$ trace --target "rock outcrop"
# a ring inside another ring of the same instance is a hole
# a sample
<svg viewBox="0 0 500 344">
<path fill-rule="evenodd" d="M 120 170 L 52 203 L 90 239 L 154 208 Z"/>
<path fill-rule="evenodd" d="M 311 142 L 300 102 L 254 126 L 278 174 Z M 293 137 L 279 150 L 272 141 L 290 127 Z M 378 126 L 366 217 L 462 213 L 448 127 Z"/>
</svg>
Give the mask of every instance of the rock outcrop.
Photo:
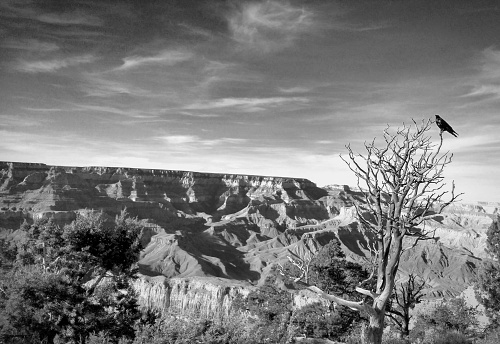
<svg viewBox="0 0 500 344">
<path fill-rule="evenodd" d="M 200 277 L 178 278 L 168 279 L 164 276 L 160 276 L 152 277 L 144 276 L 134 282 L 134 289 L 138 292 L 139 298 L 139 302 L 143 307 L 161 312 L 167 311 L 171 314 L 193 315 L 210 318 L 230 316 L 233 302 L 238 298 L 244 298 L 257 287 L 242 282 L 212 277 Z M 319 302 L 327 305 L 330 303 L 320 298 L 315 294 L 307 290 L 295 291 L 293 297 L 293 308 L 301 308 L 308 304 L 315 302 Z"/>
</svg>

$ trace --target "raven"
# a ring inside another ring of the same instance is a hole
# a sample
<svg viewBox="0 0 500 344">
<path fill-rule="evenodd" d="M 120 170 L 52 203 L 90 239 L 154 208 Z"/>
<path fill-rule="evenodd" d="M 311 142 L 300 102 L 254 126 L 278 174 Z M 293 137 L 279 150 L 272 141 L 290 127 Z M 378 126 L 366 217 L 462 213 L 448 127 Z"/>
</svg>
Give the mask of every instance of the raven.
<svg viewBox="0 0 500 344">
<path fill-rule="evenodd" d="M 449 132 L 451 134 L 456 137 L 458 136 L 458 135 L 448 123 L 438 115 L 434 115 L 436 116 L 436 123 L 440 130 L 441 130 L 441 134 L 445 131 Z"/>
</svg>

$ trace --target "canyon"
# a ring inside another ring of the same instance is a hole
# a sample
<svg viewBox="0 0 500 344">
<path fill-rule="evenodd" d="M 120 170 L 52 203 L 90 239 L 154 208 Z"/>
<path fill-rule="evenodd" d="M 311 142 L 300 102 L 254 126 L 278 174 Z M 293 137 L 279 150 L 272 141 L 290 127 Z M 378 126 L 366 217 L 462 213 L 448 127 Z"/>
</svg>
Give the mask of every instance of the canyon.
<svg viewBox="0 0 500 344">
<path fill-rule="evenodd" d="M 370 258 L 371 236 L 364 231 L 357 220 L 352 200 L 360 197 L 362 191 L 343 185 L 320 187 L 306 179 L 277 177 L 109 167 L 70 167 L 28 163 L 0 162 L 0 228 L 5 235 L 11 235 L 25 221 L 31 222 L 43 218 L 52 218 L 61 226 L 74 220 L 80 211 L 101 211 L 111 218 L 125 209 L 130 215 L 147 221 L 141 239 L 144 248 L 138 261 L 141 277 L 135 284 L 143 304 L 160 309 L 171 308 L 203 312 L 227 312 L 232 301 L 239 296 L 244 296 L 262 282 L 276 264 L 286 262 L 289 255 L 303 257 L 314 255 L 333 238 L 338 238 L 348 259 L 362 264 Z M 403 254 L 400 266 L 400 279 L 411 273 L 421 276 L 427 283 L 426 293 L 428 298 L 458 295 L 471 285 L 481 260 L 489 258 L 485 250 L 487 229 L 498 214 L 500 203 L 480 203 L 468 204 L 456 203 L 426 223 L 426 229 L 434 232 L 434 239 L 419 242 Z M 296 295 L 295 302 L 297 306 L 304 304 L 311 295 L 303 292 Z M 414 243 L 409 239 L 406 244 L 410 247 Z"/>
</svg>

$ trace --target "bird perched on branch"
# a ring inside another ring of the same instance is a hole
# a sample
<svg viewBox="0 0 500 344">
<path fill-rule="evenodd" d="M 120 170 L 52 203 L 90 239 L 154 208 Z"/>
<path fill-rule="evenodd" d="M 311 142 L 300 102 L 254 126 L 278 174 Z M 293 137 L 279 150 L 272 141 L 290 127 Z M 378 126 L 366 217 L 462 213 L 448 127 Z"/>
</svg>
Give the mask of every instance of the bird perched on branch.
<svg viewBox="0 0 500 344">
<path fill-rule="evenodd" d="M 436 123 L 440 130 L 441 130 L 441 135 L 444 131 L 448 132 L 454 136 L 457 137 L 458 135 L 448 123 L 438 115 L 434 115 L 436 116 Z"/>
</svg>

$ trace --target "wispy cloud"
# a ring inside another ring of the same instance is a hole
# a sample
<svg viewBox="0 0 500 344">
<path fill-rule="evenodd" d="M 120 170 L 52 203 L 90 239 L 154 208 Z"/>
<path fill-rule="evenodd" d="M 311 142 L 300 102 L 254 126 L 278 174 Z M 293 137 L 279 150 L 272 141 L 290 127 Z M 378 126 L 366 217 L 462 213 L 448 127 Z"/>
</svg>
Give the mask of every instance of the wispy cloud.
<svg viewBox="0 0 500 344">
<path fill-rule="evenodd" d="M 485 100 L 492 100 L 500 99 L 500 51 L 491 47 L 482 51 L 479 61 L 479 66 L 478 68 L 479 72 L 472 81 L 473 85 L 471 91 L 464 95 L 464 97 L 479 97 Z"/>
<path fill-rule="evenodd" d="M 215 118 L 220 117 L 222 116 L 218 114 L 208 113 L 196 113 L 185 111 L 179 111 L 181 112 L 175 111 L 177 113 L 184 116 L 199 118 Z M 162 112 L 166 113 L 170 113 L 173 111 L 170 109 L 166 109 Z"/>
<path fill-rule="evenodd" d="M 283 104 L 304 104 L 308 102 L 308 98 L 302 97 L 271 97 L 267 98 L 224 98 L 200 103 L 196 103 L 186 106 L 186 109 L 190 110 L 201 109 L 217 109 L 234 107 L 244 112 L 251 112 L 262 111 L 269 107 L 277 106 Z"/>
<path fill-rule="evenodd" d="M 2 15 L 8 18 L 21 18 L 39 21 L 40 22 L 55 25 L 71 25 L 94 26 L 99 26 L 103 24 L 103 22 L 97 15 L 86 12 L 82 10 L 78 10 L 69 12 L 54 12 L 44 10 L 44 3 L 30 0 L 3 0 L 0 4 L 0 8 L 2 8 Z"/>
<path fill-rule="evenodd" d="M 239 88 L 246 85 L 256 84 L 262 82 L 265 78 L 265 76 L 258 72 L 254 71 L 243 65 L 235 62 L 224 62 L 213 60 L 206 62 L 200 72 L 201 76 L 201 81 L 198 82 L 198 87 L 200 91 L 209 93 L 214 90 L 214 86 L 221 86 L 233 84 L 237 84 Z"/>
<path fill-rule="evenodd" d="M 359 24 L 344 22 L 337 20 L 335 23 L 331 24 L 332 28 L 339 31 L 357 32 L 361 32 L 378 30 L 385 29 L 390 27 L 390 24 L 385 22 L 384 23 L 364 24 Z"/>
<path fill-rule="evenodd" d="M 488 76 L 492 78 L 500 78 L 500 50 L 491 47 L 486 49 L 482 53 L 482 72 L 484 76 Z"/>
<path fill-rule="evenodd" d="M 296 87 L 284 88 L 279 88 L 279 91 L 283 93 L 306 93 L 310 91 L 310 88 L 297 86 Z"/>
<path fill-rule="evenodd" d="M 0 141 L 1 153 L 1 159 L 9 161 L 20 161 L 20 156 L 22 160 L 29 162 L 41 162 L 40 152 L 52 152 L 52 154 L 58 154 L 65 150 L 66 155 L 64 154 L 60 156 L 66 158 L 75 153 L 69 146 L 76 139 L 68 135 L 47 135 L 36 133 L 31 133 L 22 131 L 6 130 L 0 130 L 0 135 L 3 139 Z M 12 159 L 8 152 L 14 152 Z"/>
<path fill-rule="evenodd" d="M 196 36 L 199 36 L 204 38 L 209 39 L 213 38 L 213 34 L 209 31 L 195 26 L 184 23 L 179 23 L 178 26 L 180 27 L 184 30 L 189 34 Z"/>
<path fill-rule="evenodd" d="M 21 109 L 29 111 L 38 112 L 44 112 L 49 113 L 56 112 L 67 111 L 67 110 L 60 108 L 44 108 L 26 107 L 22 107 Z"/>
<path fill-rule="evenodd" d="M 140 67 L 146 65 L 155 65 L 153 64 L 171 66 L 181 62 L 189 60 L 193 57 L 192 53 L 187 51 L 173 50 L 165 50 L 155 55 L 149 56 L 133 56 L 127 57 L 123 59 L 123 64 L 115 70 L 127 70 Z"/>
<path fill-rule="evenodd" d="M 277 1 L 267 1 L 259 3 L 245 3 L 230 15 L 228 19 L 233 39 L 239 43 L 244 48 L 262 52 L 272 52 L 290 46 L 299 35 L 305 32 L 311 27 L 312 23 L 313 13 L 303 8 L 295 7 L 285 2 Z"/>
<path fill-rule="evenodd" d="M 486 85 L 478 85 L 474 87 L 473 88 L 470 92 L 463 96 L 466 97 L 491 97 L 495 98 L 500 97 L 500 85 L 496 85 L 488 84 Z"/>
<path fill-rule="evenodd" d="M 207 146 L 226 145 L 231 144 L 229 145 L 239 144 L 247 142 L 247 140 L 239 138 L 229 138 L 207 139 L 203 139 L 197 136 L 193 135 L 167 135 L 158 137 L 155 139 L 163 141 L 169 145 L 175 146 L 178 148 L 184 148 L 188 145 L 196 145 L 192 147 Z"/>
<path fill-rule="evenodd" d="M 87 96 L 100 97 L 105 98 L 120 95 L 126 95 L 143 97 L 151 95 L 151 93 L 135 85 L 129 81 L 123 81 L 113 80 L 106 75 L 100 74 L 92 74 L 88 73 L 84 75 L 84 82 L 81 86 L 83 92 L 85 92 Z"/>
<path fill-rule="evenodd" d="M 447 141 L 444 147 L 446 149 L 451 146 L 454 152 L 474 152 L 477 157 L 488 154 L 491 154 L 487 152 L 498 152 L 500 145 L 500 140 L 496 132 L 489 134 L 483 133 L 475 135 L 470 135 L 466 136 L 468 133 L 464 133 L 461 135 L 459 140 Z"/>
<path fill-rule="evenodd" d="M 47 60 L 29 61 L 21 60 L 17 62 L 14 66 L 15 70 L 28 73 L 47 73 L 54 72 L 61 69 L 82 64 L 94 62 L 97 58 L 92 55 L 83 55 L 81 56 L 77 56 L 55 59 Z"/>
<path fill-rule="evenodd" d="M 28 117 L 16 115 L 0 115 L 0 127 L 21 127 L 26 128 L 24 127 L 39 126 L 45 120 L 41 119 L 35 119 Z"/>
<path fill-rule="evenodd" d="M 8 39 L 1 43 L 1 47 L 9 49 L 14 49 L 27 51 L 34 52 L 51 52 L 56 51 L 60 49 L 58 45 L 54 43 L 50 42 L 46 42 L 35 39 Z"/>
<path fill-rule="evenodd" d="M 57 25 L 71 25 L 94 26 L 99 26 L 103 25 L 103 21 L 98 17 L 84 12 L 78 11 L 73 12 L 65 13 L 47 13 L 38 15 L 36 19 L 40 21 L 40 22 Z"/>
<path fill-rule="evenodd" d="M 177 144 L 194 143 L 199 141 L 199 139 L 197 136 L 187 135 L 173 135 L 169 136 L 166 136 L 158 137 L 158 139 L 162 140 L 169 144 Z"/>
<path fill-rule="evenodd" d="M 109 104 L 105 105 L 76 104 L 74 104 L 74 110 L 81 111 L 87 111 L 90 113 L 105 113 L 114 114 L 131 118 L 140 119 L 149 119 L 158 117 L 156 111 L 143 110 L 131 108 L 124 108 L 124 106 L 113 106 Z"/>
</svg>

